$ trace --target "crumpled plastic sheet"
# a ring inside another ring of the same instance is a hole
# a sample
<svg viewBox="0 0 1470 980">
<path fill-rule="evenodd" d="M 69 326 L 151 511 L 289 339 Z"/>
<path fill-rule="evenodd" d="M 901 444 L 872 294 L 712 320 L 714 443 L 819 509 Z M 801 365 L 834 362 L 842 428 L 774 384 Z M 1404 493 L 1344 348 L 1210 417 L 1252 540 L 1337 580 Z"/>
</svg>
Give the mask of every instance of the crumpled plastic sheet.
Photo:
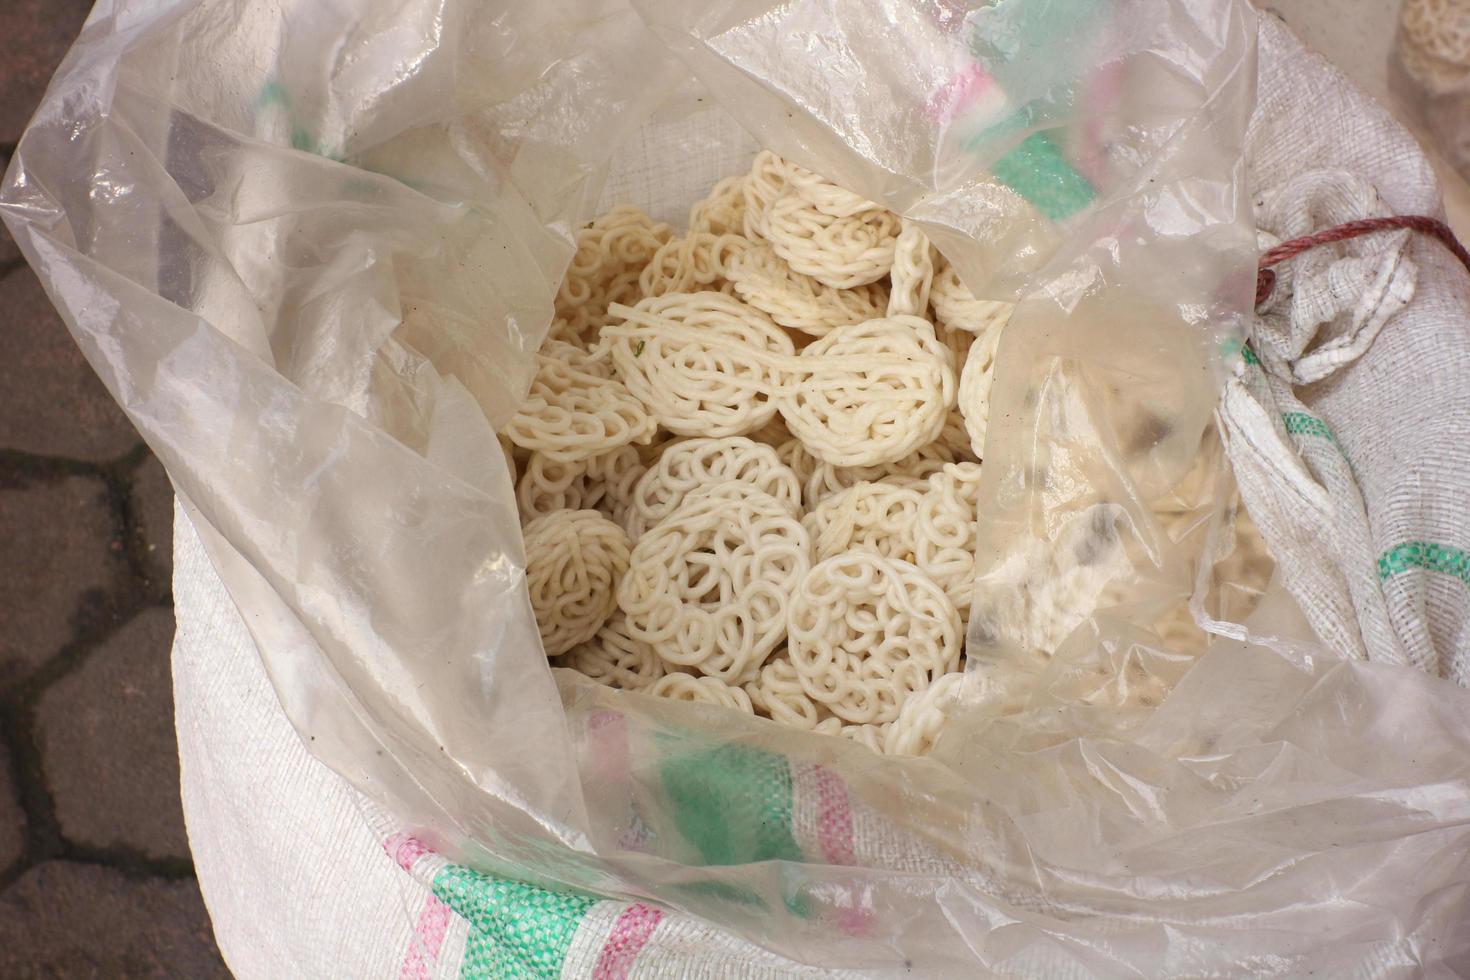
<svg viewBox="0 0 1470 980">
<path fill-rule="evenodd" d="M 798 960 L 889 974 L 978 972 L 1031 976 L 1445 975 L 1470 963 L 1467 692 L 1414 672 L 1343 661 L 1317 643 L 1256 550 L 1210 420 L 1252 302 L 1254 247 L 1241 144 L 1254 86 L 1254 13 L 1240 0 L 1001 0 L 758 0 L 504 3 L 455 0 L 101 0 L 13 158 L 0 209 L 88 358 L 161 459 L 252 632 L 284 708 L 312 752 L 443 853 L 495 873 L 602 894 L 650 898 L 701 916 Z M 763 144 L 923 223 L 979 296 L 1021 301 L 1000 348 L 982 493 L 980 567 L 965 683 L 931 755 L 907 760 L 707 708 L 612 691 L 547 669 L 526 595 L 513 491 L 495 435 L 527 388 L 577 222 L 590 217 L 607 182 L 665 214 L 691 203 L 649 197 L 710 184 Z M 850 835 L 842 849 L 802 846 L 797 786 L 815 779 L 840 799 Z"/>
</svg>

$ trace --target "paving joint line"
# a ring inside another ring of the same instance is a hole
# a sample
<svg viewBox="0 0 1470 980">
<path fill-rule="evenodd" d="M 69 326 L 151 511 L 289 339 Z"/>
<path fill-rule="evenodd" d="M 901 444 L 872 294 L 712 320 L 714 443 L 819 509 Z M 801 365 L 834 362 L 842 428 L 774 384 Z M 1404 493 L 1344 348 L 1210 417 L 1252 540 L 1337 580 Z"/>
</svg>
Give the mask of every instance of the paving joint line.
<svg viewBox="0 0 1470 980">
<path fill-rule="evenodd" d="M 18 489 L 38 483 L 51 482 L 73 476 L 101 477 L 103 464 L 65 457 L 31 453 L 10 449 L 0 449 L 0 489 Z"/>
<path fill-rule="evenodd" d="M 8 748 L 16 797 L 27 820 L 21 856 L 0 872 L 0 891 L 31 869 L 48 860 L 62 860 L 106 866 L 134 879 L 151 878 L 182 880 L 194 877 L 192 861 L 179 858 L 155 858 L 126 845 L 93 846 L 68 840 L 61 829 L 40 746 L 36 714 L 41 698 L 55 683 L 81 668 L 99 648 L 147 609 L 173 606 L 166 580 L 160 589 L 147 556 L 140 513 L 133 492 L 132 480 L 150 455 L 142 442 L 122 455 L 100 463 L 0 449 L 0 487 L 11 488 L 51 483 L 72 476 L 90 477 L 103 483 L 114 543 L 122 564 L 105 587 L 81 592 L 71 614 L 71 637 L 39 666 L 12 682 L 0 682 L 0 742 Z"/>
</svg>

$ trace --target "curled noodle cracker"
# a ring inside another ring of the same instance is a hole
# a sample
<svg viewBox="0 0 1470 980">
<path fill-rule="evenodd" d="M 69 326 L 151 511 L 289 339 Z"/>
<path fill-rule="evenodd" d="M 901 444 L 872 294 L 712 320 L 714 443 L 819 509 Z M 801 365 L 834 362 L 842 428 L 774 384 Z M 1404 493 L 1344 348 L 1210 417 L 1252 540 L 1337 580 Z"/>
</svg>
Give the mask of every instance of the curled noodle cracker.
<svg viewBox="0 0 1470 980">
<path fill-rule="evenodd" d="M 979 457 L 974 451 L 972 438 L 965 424 L 964 417 L 957 405 L 948 415 L 943 428 L 934 443 L 950 453 L 956 462 L 979 462 Z"/>
<path fill-rule="evenodd" d="M 776 253 L 793 269 L 834 288 L 849 289 L 877 281 L 888 274 L 893 265 L 899 222 L 896 215 L 883 209 L 867 210 L 841 217 L 830 215 L 816 208 L 796 192 L 789 190 L 771 204 L 765 215 L 766 234 Z"/>
<path fill-rule="evenodd" d="M 887 316 L 903 315 L 926 316 L 929 306 L 931 288 L 935 270 L 936 251 L 918 224 L 903 220 L 895 245 L 894 259 L 890 273 L 890 287 Z"/>
<path fill-rule="evenodd" d="M 602 328 L 602 348 L 609 351 L 617 375 L 657 422 L 677 434 L 695 436 L 739 436 L 766 425 L 777 411 L 772 393 L 781 389 L 795 350 L 790 338 L 763 313 L 725 294 L 707 291 L 647 298 L 632 307 L 613 307 L 623 322 Z"/>
<path fill-rule="evenodd" d="M 761 668 L 756 679 L 741 686 L 748 695 L 756 712 L 790 728 L 807 731 L 814 730 L 825 715 L 802 688 L 795 669 L 788 659 L 778 656 Z"/>
<path fill-rule="evenodd" d="M 737 681 L 750 668 L 763 663 L 785 635 L 788 599 L 810 566 L 810 543 L 806 532 L 784 504 L 748 484 L 723 484 L 698 491 L 638 540 L 615 600 L 624 612 L 630 634 L 654 647 L 664 661 L 728 681 Z"/>
<path fill-rule="evenodd" d="M 745 190 L 750 179 L 746 174 L 722 179 L 715 185 L 707 196 L 692 207 L 689 215 L 688 228 L 690 233 L 703 232 L 718 235 L 744 235 L 746 204 Z"/>
<path fill-rule="evenodd" d="M 539 453 L 532 454 L 517 485 L 517 499 L 523 521 L 528 521 L 561 510 L 597 510 L 624 527 L 636 484 L 646 470 L 636 446 L 624 446 L 604 454 L 573 462 L 558 460 Z"/>
<path fill-rule="evenodd" d="M 1003 325 L 1008 320 L 1013 308 L 1011 303 L 976 299 L 959 278 L 953 266 L 945 264 L 933 275 L 929 297 L 937 317 L 945 327 L 981 335 L 997 325 Z"/>
<path fill-rule="evenodd" d="M 676 700 L 716 705 L 731 708 L 749 714 L 754 714 L 754 709 L 746 692 L 738 687 L 732 687 L 713 677 L 701 677 L 683 673 L 671 673 L 665 675 L 647 689 L 647 693 L 660 697 Z"/>
<path fill-rule="evenodd" d="M 969 609 L 975 585 L 975 553 L 978 539 L 977 522 L 981 467 L 974 463 L 949 464 L 930 477 L 912 529 L 916 554 L 915 562 L 946 594 L 963 616 Z"/>
<path fill-rule="evenodd" d="M 970 349 L 960 375 L 957 402 L 974 454 L 983 459 L 990 407 L 990 395 L 993 385 L 995 357 L 1003 327 L 997 326 L 980 336 Z"/>
<path fill-rule="evenodd" d="M 789 165 L 770 150 L 765 150 L 756 155 L 742 189 L 745 206 L 743 224 L 744 236 L 754 242 L 767 239 L 768 231 L 768 213 L 772 204 L 786 192 L 789 182 Z"/>
<path fill-rule="evenodd" d="M 942 590 L 911 564 L 857 549 L 815 564 L 792 598 L 788 626 L 788 652 L 806 693 L 844 721 L 855 724 L 884 723 L 894 720 L 908 697 L 927 688 L 934 678 L 957 669 L 961 650 L 961 629 L 958 614 Z"/>
<path fill-rule="evenodd" d="M 606 362 L 593 358 L 588 350 L 574 343 L 552 338 L 548 338 L 543 344 L 539 352 L 543 356 L 559 361 L 578 371 L 609 380 L 612 376 L 611 366 Z"/>
<path fill-rule="evenodd" d="M 802 484 L 804 504 L 808 510 L 815 508 L 829 496 L 862 482 L 881 482 L 899 485 L 922 486 L 931 475 L 956 460 L 955 454 L 939 441 L 933 442 L 894 463 L 869 466 L 849 467 L 834 466 L 817 459 L 796 438 L 777 448 L 778 456 L 798 477 Z"/>
<path fill-rule="evenodd" d="M 602 684 L 624 690 L 645 690 L 665 675 L 665 667 L 651 647 L 628 634 L 621 613 L 615 612 L 591 639 L 575 646 L 562 657 L 562 665 L 573 669 Z"/>
<path fill-rule="evenodd" d="M 642 404 L 621 382 L 579 368 L 558 359 L 538 354 L 538 370 L 527 397 L 516 414 L 505 426 L 504 432 L 515 445 L 565 462 L 585 459 L 634 442 L 646 443 L 652 439 L 656 426 Z"/>
<path fill-rule="evenodd" d="M 914 529 L 923 497 L 917 490 L 886 483 L 862 482 L 828 497 L 803 518 L 802 522 L 812 540 L 814 560 L 819 562 L 854 549 L 865 549 L 886 557 L 914 561 Z"/>
<path fill-rule="evenodd" d="M 795 475 L 782 463 L 773 449 L 744 437 L 691 438 L 669 448 L 640 479 L 632 494 L 632 510 L 627 527 L 635 539 L 673 512 L 691 492 L 701 487 L 729 483 L 749 484 L 779 501 L 794 515 L 799 514 L 801 490 Z"/>
<path fill-rule="evenodd" d="M 787 380 L 776 401 L 789 429 L 815 457 L 837 466 L 863 466 L 895 462 L 937 439 L 956 400 L 956 381 L 949 351 L 937 340 L 931 324 L 921 318 L 901 316 L 877 319 L 839 329 L 805 347 L 797 359 L 804 375 Z"/>
<path fill-rule="evenodd" d="M 629 567 L 629 547 L 626 532 L 594 510 L 559 511 L 528 523 L 523 531 L 527 559 L 526 582 L 547 656 L 557 656 L 592 638 L 616 608 L 615 590 Z"/>
<path fill-rule="evenodd" d="M 692 231 L 682 238 L 672 240 L 661 246 L 638 276 L 637 287 L 642 297 L 662 296 L 666 294 L 687 292 L 717 283 L 723 275 L 726 261 L 731 254 L 745 249 L 744 239 L 729 235 L 718 235 L 705 231 Z M 620 298 L 614 302 L 625 304 L 631 300 Z"/>
<path fill-rule="evenodd" d="M 922 756 L 928 754 L 949 721 L 949 711 L 963 699 L 967 684 L 973 687 L 979 683 L 978 675 L 955 672 L 940 677 L 927 689 L 906 701 L 897 719 L 889 725 L 883 739 L 883 751 L 890 755 Z"/>
<path fill-rule="evenodd" d="M 819 211 L 837 218 L 848 217 L 870 211 L 882 211 L 881 206 L 797 164 L 785 161 L 787 180 L 792 190 L 803 200 Z"/>
<path fill-rule="evenodd" d="M 878 282 L 850 289 L 836 289 L 791 269 L 769 244 L 758 244 L 729 251 L 724 263 L 724 273 L 741 299 L 771 316 L 779 325 L 814 336 L 822 336 L 838 327 L 884 316 L 889 304 L 887 290 Z"/>
<path fill-rule="evenodd" d="M 884 754 L 884 744 L 891 724 L 877 724 L 843 725 L 838 733 L 842 737 L 858 743 L 879 754 Z"/>
<path fill-rule="evenodd" d="M 638 275 L 662 245 L 674 238 L 671 226 L 655 222 L 639 209 L 624 204 L 596 218 L 578 233 L 576 249 L 558 291 L 555 303 L 557 317 L 566 325 L 566 333 L 584 338 L 606 322 L 609 303 L 637 301 Z"/>
</svg>

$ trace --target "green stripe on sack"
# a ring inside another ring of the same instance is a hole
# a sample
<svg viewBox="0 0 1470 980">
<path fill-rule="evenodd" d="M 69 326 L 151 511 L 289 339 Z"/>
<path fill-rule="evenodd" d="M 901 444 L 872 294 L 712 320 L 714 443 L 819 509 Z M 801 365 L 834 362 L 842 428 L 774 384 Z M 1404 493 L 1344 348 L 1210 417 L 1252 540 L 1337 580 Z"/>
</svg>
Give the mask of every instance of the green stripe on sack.
<svg viewBox="0 0 1470 980">
<path fill-rule="evenodd" d="M 466 980 L 497 980 L 513 978 L 558 978 L 575 932 L 597 899 L 554 891 L 487 875 L 462 866 L 448 865 L 434 878 L 432 893 L 470 924 L 460 976 Z"/>
<path fill-rule="evenodd" d="M 1033 134 L 993 165 L 993 173 L 996 179 L 1023 197 L 1050 220 L 1061 221 L 1083 210 L 1096 198 L 1096 192 L 1092 185 L 1067 162 L 1049 133 L 1039 132 Z"/>
<path fill-rule="evenodd" d="M 1314 436 L 1325 439 L 1340 449 L 1340 445 L 1334 434 L 1323 421 L 1307 413 L 1295 412 L 1288 412 L 1283 414 L 1282 418 L 1285 428 L 1288 433 Z"/>
<path fill-rule="evenodd" d="M 698 849 L 706 866 L 724 866 L 776 859 L 799 861 L 804 857 L 791 832 L 793 789 L 789 764 L 786 757 L 736 744 L 681 751 L 670 746 L 660 767 L 661 780 L 673 806 L 673 811 L 681 834 Z"/>
<path fill-rule="evenodd" d="M 1385 581 L 1392 576 L 1413 568 L 1417 568 L 1455 576 L 1470 586 L 1470 554 L 1459 548 L 1428 542 L 1406 542 L 1391 549 L 1378 559 L 1377 565 L 1380 579 Z"/>
<path fill-rule="evenodd" d="M 1228 336 L 1221 339 L 1218 344 L 1219 353 L 1222 360 L 1229 362 L 1238 357 L 1242 359 L 1246 364 L 1258 366 L 1260 363 L 1257 356 L 1247 343 L 1236 337 Z"/>
</svg>

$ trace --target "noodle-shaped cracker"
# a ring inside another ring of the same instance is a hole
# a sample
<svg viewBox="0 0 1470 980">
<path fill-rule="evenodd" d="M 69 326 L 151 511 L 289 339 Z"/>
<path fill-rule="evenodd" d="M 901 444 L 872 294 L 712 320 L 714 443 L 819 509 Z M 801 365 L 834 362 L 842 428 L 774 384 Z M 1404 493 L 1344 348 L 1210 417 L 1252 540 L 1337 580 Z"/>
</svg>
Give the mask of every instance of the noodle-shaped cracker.
<svg viewBox="0 0 1470 980">
<path fill-rule="evenodd" d="M 799 165 L 786 161 L 787 180 L 793 192 L 816 210 L 836 218 L 846 218 L 866 212 L 883 210 L 881 206 Z"/>
<path fill-rule="evenodd" d="M 979 457 L 974 451 L 971 436 L 965 424 L 964 417 L 957 404 L 948 414 L 944 426 L 934 444 L 942 448 L 952 454 L 955 462 L 979 462 Z"/>
<path fill-rule="evenodd" d="M 592 638 L 616 608 L 616 590 L 629 565 L 629 543 L 624 531 L 594 510 L 560 511 L 532 521 L 524 529 L 527 585 L 547 656 L 557 656 Z"/>
<path fill-rule="evenodd" d="M 893 463 L 869 466 L 847 467 L 834 466 L 817 459 L 797 439 L 793 438 L 777 447 L 777 456 L 795 473 L 802 484 L 804 505 L 810 511 L 829 496 L 862 482 L 883 482 L 897 485 L 924 486 L 931 475 L 956 460 L 954 453 L 938 440 Z"/>
<path fill-rule="evenodd" d="M 703 231 L 692 231 L 685 237 L 669 241 L 658 250 L 639 275 L 638 286 L 642 297 L 662 296 L 673 293 L 683 293 L 714 284 L 722 278 L 726 257 L 731 253 L 745 249 L 745 240 L 731 235 L 718 235 Z"/>
<path fill-rule="evenodd" d="M 656 223 L 639 209 L 624 204 L 595 219 L 578 233 L 576 250 L 556 296 L 556 314 L 565 326 L 562 340 L 568 332 L 586 340 L 606 319 L 608 305 L 613 302 L 632 302 L 637 300 L 639 274 L 658 249 L 674 237 L 672 228 L 666 224 Z"/>
<path fill-rule="evenodd" d="M 949 720 L 948 710 L 958 703 L 968 680 L 973 685 L 977 680 L 957 671 L 938 678 L 928 689 L 913 696 L 904 705 L 897 719 L 888 726 L 883 742 L 883 753 L 891 755 L 922 756 L 930 752 Z"/>
<path fill-rule="evenodd" d="M 505 434 L 518 446 L 563 461 L 574 461 L 598 455 L 634 442 L 645 443 L 651 440 L 657 426 L 636 397 L 619 381 L 577 367 L 551 356 L 538 355 L 538 371 L 527 398 L 505 428 Z"/>
<path fill-rule="evenodd" d="M 974 463 L 949 464 L 929 479 L 927 492 L 923 495 L 912 531 L 916 554 L 915 563 L 944 590 L 963 618 L 970 606 L 975 586 L 975 552 L 977 545 L 977 514 L 981 467 Z"/>
<path fill-rule="evenodd" d="M 757 154 L 743 188 L 745 211 L 743 217 L 744 236 L 754 242 L 767 239 L 768 231 L 767 215 L 772 204 L 787 191 L 789 180 L 789 165 L 772 151 L 765 150 Z"/>
<path fill-rule="evenodd" d="M 538 352 L 543 356 L 558 360 L 579 371 L 606 379 L 612 377 L 611 365 L 603 361 L 594 359 L 588 350 L 576 343 L 549 337 Z"/>
<path fill-rule="evenodd" d="M 932 282 L 934 276 L 936 251 L 923 231 L 917 224 L 903 219 L 900 232 L 896 240 L 893 262 L 890 274 L 890 290 L 887 311 L 888 316 L 904 315 L 927 316 Z"/>
<path fill-rule="evenodd" d="M 624 690 L 645 690 L 663 677 L 666 671 L 663 663 L 650 646 L 629 635 L 621 613 L 616 611 L 592 638 L 572 648 L 562 659 L 562 665 L 573 669 L 602 684 Z"/>
<path fill-rule="evenodd" d="M 886 557 L 914 561 L 913 529 L 924 497 L 917 490 L 886 483 L 863 482 L 828 497 L 801 520 L 812 540 L 814 560 L 819 562 L 854 549 L 866 549 Z"/>
<path fill-rule="evenodd" d="M 899 225 L 897 216 L 885 210 L 867 210 L 844 217 L 835 217 L 817 209 L 793 191 L 788 190 L 770 206 L 766 216 L 766 233 L 776 253 L 794 270 L 835 288 L 846 289 L 872 283 L 888 274 L 892 267 Z"/>
<path fill-rule="evenodd" d="M 802 688 L 795 668 L 785 656 L 777 656 L 760 669 L 757 679 L 741 686 L 749 697 L 757 713 L 790 728 L 808 731 L 813 730 L 826 715 Z"/>
<path fill-rule="evenodd" d="M 939 320 L 946 328 L 966 331 L 978 335 L 984 334 L 992 327 L 1005 324 L 1013 309 L 1013 304 L 999 301 L 978 300 L 963 283 L 952 266 L 945 264 L 933 277 L 930 293 L 930 301 Z"/>
<path fill-rule="evenodd" d="M 778 457 L 797 477 L 803 488 L 803 497 L 804 505 L 809 508 L 814 502 L 805 489 L 820 461 L 809 452 L 796 437 L 788 436 L 787 440 L 776 447 Z"/>
<path fill-rule="evenodd" d="M 949 352 L 936 338 L 931 324 L 921 318 L 900 316 L 877 319 L 839 329 L 805 347 L 798 360 L 805 376 L 789 380 L 778 396 L 779 407 L 789 429 L 815 457 L 837 466 L 866 466 L 894 462 L 930 443 L 939 435 L 956 397 L 956 383 Z"/>
<path fill-rule="evenodd" d="M 826 714 L 823 718 L 812 730 L 813 732 L 843 738 L 860 744 L 877 754 L 884 754 L 884 743 L 891 723 L 877 724 L 848 724 L 832 714 Z M 826 711 L 820 705 L 818 711 Z"/>
<path fill-rule="evenodd" d="M 731 250 L 724 264 L 724 273 L 741 299 L 771 316 L 780 325 L 814 336 L 823 336 L 835 328 L 884 316 L 889 303 L 885 288 L 877 282 L 851 289 L 837 289 L 795 271 L 767 244 L 757 244 L 743 249 Z"/>
<path fill-rule="evenodd" d="M 754 714 L 754 709 L 746 692 L 738 687 L 733 687 L 714 677 L 700 677 L 683 673 L 670 673 L 658 680 L 645 692 L 656 696 L 676 700 L 716 705 L 731 708 L 749 714 Z"/>
<path fill-rule="evenodd" d="M 1001 323 L 979 336 L 970 350 L 960 375 L 957 401 L 974 454 L 983 460 L 988 424 L 991 391 L 993 383 L 995 357 L 1003 327 Z"/>
<path fill-rule="evenodd" d="M 688 225 L 689 233 L 705 232 L 717 235 L 743 235 L 746 209 L 745 192 L 750 177 L 740 175 L 723 179 L 717 183 L 706 197 L 698 202 L 691 208 Z"/>
<path fill-rule="evenodd" d="M 800 487 L 794 474 L 781 462 L 772 448 L 743 437 L 691 438 L 669 448 L 638 482 L 632 495 L 632 512 L 626 525 L 635 540 L 678 508 L 691 492 L 701 487 L 735 482 L 749 484 L 783 503 L 793 516 L 800 512 Z"/>
<path fill-rule="evenodd" d="M 517 497 L 523 522 L 563 510 L 597 510 L 625 528 L 634 488 L 646 470 L 636 446 L 625 446 L 604 454 L 573 462 L 562 461 L 537 453 L 533 453 L 517 486 Z"/>
<path fill-rule="evenodd" d="M 729 681 L 737 681 L 751 667 L 761 665 L 785 635 L 788 599 L 810 566 L 810 543 L 806 533 L 784 504 L 748 485 L 732 484 L 715 492 L 697 493 L 640 538 L 631 556 L 630 569 L 617 593 L 617 603 L 624 612 L 630 634 L 652 645 L 664 661 Z"/>
<path fill-rule="evenodd" d="M 557 316 L 552 322 L 542 347 L 542 353 L 548 353 L 547 346 L 555 344 L 565 345 L 561 350 L 574 349 L 585 355 L 586 338 L 583 331 L 589 325 L 585 319 L 577 327 L 563 317 Z"/>
<path fill-rule="evenodd" d="M 777 410 L 771 393 L 782 386 L 795 350 L 790 338 L 763 313 L 731 297 L 710 291 L 648 298 L 631 307 L 617 306 L 613 311 L 624 321 L 603 328 L 602 337 L 619 377 L 658 423 L 677 434 L 701 436 L 740 436 L 766 424 Z"/>
<path fill-rule="evenodd" d="M 959 614 L 940 588 L 913 565 L 858 549 L 817 563 L 804 578 L 790 605 L 787 649 L 806 693 L 844 721 L 857 724 L 892 722 L 909 696 L 927 688 L 933 679 L 957 668 L 961 649 Z"/>
</svg>

